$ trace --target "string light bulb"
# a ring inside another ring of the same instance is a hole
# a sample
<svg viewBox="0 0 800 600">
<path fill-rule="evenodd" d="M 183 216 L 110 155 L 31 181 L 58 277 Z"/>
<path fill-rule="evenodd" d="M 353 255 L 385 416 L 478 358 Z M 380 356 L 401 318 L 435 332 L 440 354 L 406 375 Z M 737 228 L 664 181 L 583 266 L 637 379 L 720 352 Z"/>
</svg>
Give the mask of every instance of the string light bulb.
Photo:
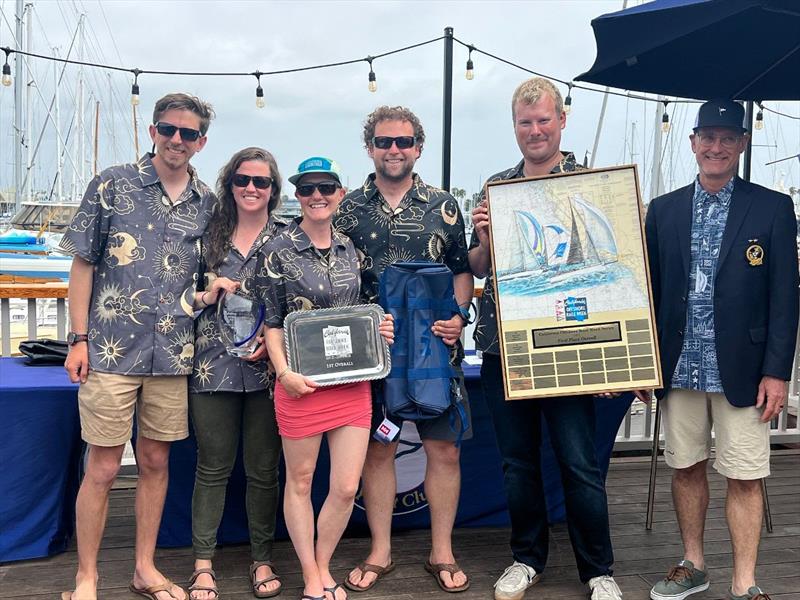
<svg viewBox="0 0 800 600">
<path fill-rule="evenodd" d="M 572 85 L 571 82 L 568 86 L 568 94 L 564 100 L 563 107 L 565 114 L 570 114 L 571 110 L 572 101 L 571 94 Z"/>
<path fill-rule="evenodd" d="M 132 85 L 131 92 L 131 106 L 138 106 L 140 103 L 140 89 L 138 83 L 138 77 L 140 73 L 139 69 L 134 69 L 133 71 L 135 79 Z"/>
<path fill-rule="evenodd" d="M 764 126 L 763 118 L 764 119 L 762 104 L 758 103 L 759 109 L 756 115 L 754 127 L 757 130 L 762 130 Z"/>
<path fill-rule="evenodd" d="M 377 91 L 377 87 L 376 76 L 373 70 L 372 63 L 372 58 L 369 56 L 367 60 L 370 66 L 370 69 L 368 77 L 368 87 L 369 91 L 373 93 Z"/>
<path fill-rule="evenodd" d="M 474 67 L 473 62 L 471 57 L 474 47 L 470 45 L 469 48 L 469 52 L 468 59 L 466 65 L 466 71 L 465 75 L 466 79 L 470 81 L 474 79 Z"/>
<path fill-rule="evenodd" d="M 668 113 L 667 112 L 667 106 L 668 102 L 663 102 L 664 106 L 664 111 L 662 115 L 661 124 L 661 128 L 663 133 L 668 133 L 671 127 Z"/>
<path fill-rule="evenodd" d="M 12 85 L 11 69 L 8 62 L 9 52 L 9 48 L 3 48 L 5 55 L 5 62 L 2 68 L 2 86 L 8 87 Z"/>
<path fill-rule="evenodd" d="M 265 105 L 264 91 L 261 85 L 260 79 L 261 73 L 257 71 L 255 75 L 257 79 L 256 98 L 255 104 L 258 109 L 264 109 Z"/>
</svg>

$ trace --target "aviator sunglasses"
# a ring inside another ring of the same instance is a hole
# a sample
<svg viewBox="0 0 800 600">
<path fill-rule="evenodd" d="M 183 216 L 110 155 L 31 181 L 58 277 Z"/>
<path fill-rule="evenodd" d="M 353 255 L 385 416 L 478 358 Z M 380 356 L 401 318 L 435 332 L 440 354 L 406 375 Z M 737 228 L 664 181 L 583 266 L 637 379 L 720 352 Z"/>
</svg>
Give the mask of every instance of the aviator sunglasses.
<svg viewBox="0 0 800 600">
<path fill-rule="evenodd" d="M 273 179 L 268 176 L 251 176 L 237 173 L 232 176 L 231 181 L 234 186 L 244 188 L 248 187 L 251 181 L 256 189 L 268 189 L 273 184 Z"/>
<path fill-rule="evenodd" d="M 166 123 L 158 122 L 154 124 L 159 135 L 169 138 L 173 137 L 176 131 L 179 131 L 180 137 L 183 141 L 190 142 L 196 141 L 201 135 L 201 131 L 192 128 L 180 127 Z"/>
<path fill-rule="evenodd" d="M 296 191 L 297 195 L 303 197 L 308 197 L 312 196 L 315 190 L 319 190 L 320 194 L 324 196 L 329 196 L 335 193 L 340 186 L 338 183 L 331 181 L 323 181 L 325 182 L 313 183 L 304 183 L 297 186 Z"/>
<path fill-rule="evenodd" d="M 412 148 L 415 144 L 416 140 L 415 136 L 399 136 L 395 137 L 385 136 L 376 136 L 371 139 L 374 147 L 385 150 L 390 149 L 393 143 L 395 143 L 398 149 L 401 150 Z"/>
</svg>

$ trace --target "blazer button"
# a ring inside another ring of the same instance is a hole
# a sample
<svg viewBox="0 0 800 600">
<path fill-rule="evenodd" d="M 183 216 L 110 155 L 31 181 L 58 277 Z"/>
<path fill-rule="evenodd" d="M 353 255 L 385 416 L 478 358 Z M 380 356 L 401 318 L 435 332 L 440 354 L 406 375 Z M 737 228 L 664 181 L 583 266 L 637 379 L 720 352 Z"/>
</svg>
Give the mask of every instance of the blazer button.
<svg viewBox="0 0 800 600">
<path fill-rule="evenodd" d="M 687 303 L 687 298 L 686 296 L 682 296 L 681 299 L 681 301 L 685 303 L 686 301 Z"/>
<path fill-rule="evenodd" d="M 679 336 L 682 337 L 684 332 L 682 331 L 684 330 L 679 330 L 678 333 Z"/>
</svg>

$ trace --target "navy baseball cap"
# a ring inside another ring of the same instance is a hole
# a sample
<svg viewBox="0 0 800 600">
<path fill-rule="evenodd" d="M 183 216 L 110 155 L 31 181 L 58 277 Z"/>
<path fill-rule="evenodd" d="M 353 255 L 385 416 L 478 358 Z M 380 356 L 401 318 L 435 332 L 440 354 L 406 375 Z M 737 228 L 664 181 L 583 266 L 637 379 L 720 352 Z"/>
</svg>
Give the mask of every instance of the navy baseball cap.
<svg viewBox="0 0 800 600">
<path fill-rule="evenodd" d="M 693 130 L 696 132 L 699 128 L 708 127 L 724 127 L 734 129 L 740 132 L 745 132 L 748 130 L 743 126 L 744 118 L 744 109 L 742 105 L 736 102 L 729 100 L 710 100 L 701 105 L 698 111 L 697 116 Z"/>
<path fill-rule="evenodd" d="M 341 183 L 339 165 L 334 161 L 324 157 L 315 156 L 302 161 L 299 165 L 296 173 L 288 178 L 291 183 L 296 185 L 303 176 L 314 173 L 323 173 L 329 175 L 338 182 Z"/>
</svg>

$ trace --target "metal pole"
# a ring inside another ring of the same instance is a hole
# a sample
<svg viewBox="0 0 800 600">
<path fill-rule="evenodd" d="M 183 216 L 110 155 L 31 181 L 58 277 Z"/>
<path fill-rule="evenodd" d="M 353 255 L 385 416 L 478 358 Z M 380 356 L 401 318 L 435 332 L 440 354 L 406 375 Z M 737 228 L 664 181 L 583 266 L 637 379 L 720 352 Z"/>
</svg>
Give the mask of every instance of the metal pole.
<svg viewBox="0 0 800 600">
<path fill-rule="evenodd" d="M 661 413 L 660 401 L 655 398 L 654 392 L 652 397 L 656 404 L 656 413 L 653 431 L 653 441 L 651 453 L 650 476 L 649 480 L 647 504 L 646 515 L 646 530 L 650 531 L 652 527 L 654 512 L 655 492 L 660 431 Z"/>
<path fill-rule="evenodd" d="M 444 31 L 444 70 L 443 93 L 443 127 L 442 150 L 442 180 L 441 187 L 446 191 L 450 190 L 451 143 L 452 125 L 452 88 L 453 66 L 453 27 L 447 27 Z"/>
<path fill-rule="evenodd" d="M 24 177 L 24 158 L 23 149 L 25 130 L 24 132 L 23 111 L 24 104 L 23 93 L 25 83 L 23 79 L 23 56 L 17 53 L 14 58 L 15 62 L 15 79 L 14 83 L 15 93 L 15 100 L 14 127 L 15 135 L 14 158 L 15 200 L 15 211 L 18 212 L 21 208 L 23 193 L 22 184 Z M 24 52 L 23 43 L 24 32 L 23 28 L 24 4 L 23 0 L 16 0 L 16 49 Z"/>
<path fill-rule="evenodd" d="M 752 145 L 752 137 L 750 137 L 744 153 L 744 157 L 742 178 L 747 181 L 750 181 L 751 175 Z M 745 126 L 747 127 L 748 131 L 752 133 L 753 127 L 753 101 L 747 101 L 745 108 Z"/>
</svg>

